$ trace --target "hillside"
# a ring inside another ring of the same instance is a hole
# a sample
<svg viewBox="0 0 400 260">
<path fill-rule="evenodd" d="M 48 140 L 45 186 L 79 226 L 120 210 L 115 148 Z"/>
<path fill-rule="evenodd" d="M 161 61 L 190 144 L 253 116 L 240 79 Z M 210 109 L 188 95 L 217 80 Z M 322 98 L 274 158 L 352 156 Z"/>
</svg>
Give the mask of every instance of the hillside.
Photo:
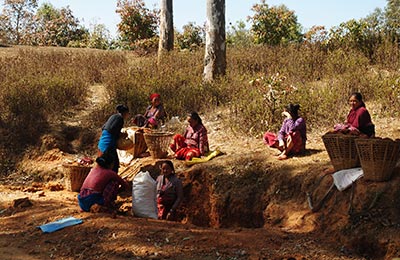
<svg viewBox="0 0 400 260">
<path fill-rule="evenodd" d="M 65 190 L 62 163 L 68 159 L 73 160 L 83 155 L 66 152 L 66 146 L 71 151 L 80 144 L 79 133 L 65 143 L 59 141 L 62 127 L 69 129 L 91 115 L 87 109 L 79 108 L 70 112 L 63 122 L 55 122 L 54 132 L 43 139 L 42 150 L 26 156 L 20 167 L 21 171 L 1 180 L 0 191 L 0 259 L 288 259 L 392 259 L 400 256 L 400 200 L 400 169 L 396 169 L 391 181 L 381 183 L 358 180 L 353 190 L 335 191 L 318 212 L 313 213 L 310 209 L 306 194 L 310 193 L 316 203 L 322 198 L 332 183 L 331 174 L 333 170 L 321 139 L 325 129 L 310 132 L 306 155 L 279 162 L 274 158 L 275 152 L 267 148 L 260 139 L 248 137 L 233 132 L 229 125 L 229 116 L 221 110 L 203 116 L 203 121 L 208 129 L 211 149 L 219 149 L 225 153 L 208 162 L 188 167 L 183 162 L 174 160 L 177 172 L 184 184 L 185 200 L 179 213 L 181 221 L 177 223 L 139 218 L 130 215 L 131 195 L 128 191 L 119 197 L 120 213 L 116 215 L 81 212 L 77 204 L 76 193 Z M 83 219 L 83 224 L 66 228 L 51 234 L 42 233 L 37 226 L 69 216 Z M 390 118 L 375 118 L 378 136 L 400 138 L 400 123 Z M 95 110 L 104 96 L 100 85 L 92 87 L 88 101 Z M 158 174 L 155 160 L 144 158 L 140 163 L 153 174 Z M 352 196 L 352 212 L 348 209 Z M 20 203 L 20 198 L 28 198 Z"/>
</svg>

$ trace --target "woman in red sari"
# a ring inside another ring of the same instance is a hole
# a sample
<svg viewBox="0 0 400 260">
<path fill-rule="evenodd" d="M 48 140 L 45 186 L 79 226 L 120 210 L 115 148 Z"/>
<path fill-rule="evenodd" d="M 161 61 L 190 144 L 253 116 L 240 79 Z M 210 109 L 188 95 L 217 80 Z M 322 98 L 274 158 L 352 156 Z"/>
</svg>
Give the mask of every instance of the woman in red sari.
<svg viewBox="0 0 400 260">
<path fill-rule="evenodd" d="M 355 92 L 350 95 L 349 102 L 351 109 L 347 117 L 346 124 L 338 124 L 334 126 L 334 132 L 340 132 L 346 134 L 359 135 L 365 137 L 375 137 L 375 127 L 372 122 L 371 117 L 363 101 L 362 94 L 358 92 Z"/>
<path fill-rule="evenodd" d="M 162 175 L 158 176 L 157 181 L 156 179 L 157 196 L 158 219 L 176 220 L 176 210 L 180 205 L 182 201 L 183 197 L 183 188 L 181 180 L 176 176 L 173 164 L 171 161 L 167 160 L 162 162 L 161 167 L 161 171 Z"/>
<path fill-rule="evenodd" d="M 207 132 L 206 128 L 204 126 L 200 117 L 197 112 L 192 112 L 188 118 L 189 125 L 186 130 L 183 136 L 179 134 L 175 135 L 173 139 L 173 143 L 169 146 L 175 153 L 175 158 L 183 160 L 190 160 L 194 157 L 200 157 L 205 154 L 209 152 L 209 148 Z"/>
</svg>

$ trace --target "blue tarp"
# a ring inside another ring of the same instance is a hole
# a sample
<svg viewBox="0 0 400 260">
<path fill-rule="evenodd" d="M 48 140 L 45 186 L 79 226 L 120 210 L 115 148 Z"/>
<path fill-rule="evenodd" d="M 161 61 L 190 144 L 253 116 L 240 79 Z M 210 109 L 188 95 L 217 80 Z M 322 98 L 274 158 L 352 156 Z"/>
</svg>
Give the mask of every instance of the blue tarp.
<svg viewBox="0 0 400 260">
<path fill-rule="evenodd" d="M 39 228 L 43 231 L 41 232 L 50 233 L 66 227 L 83 223 L 84 222 L 80 219 L 79 219 L 72 217 L 68 217 L 56 221 L 39 226 Z"/>
</svg>

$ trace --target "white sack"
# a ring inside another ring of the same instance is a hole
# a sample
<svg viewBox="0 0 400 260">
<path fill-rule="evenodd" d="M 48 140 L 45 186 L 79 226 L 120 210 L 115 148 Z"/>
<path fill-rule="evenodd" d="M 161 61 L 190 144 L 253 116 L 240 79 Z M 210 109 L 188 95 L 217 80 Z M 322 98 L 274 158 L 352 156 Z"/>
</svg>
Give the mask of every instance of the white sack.
<svg viewBox="0 0 400 260">
<path fill-rule="evenodd" d="M 156 191 L 156 182 L 150 175 L 148 171 L 144 172 L 141 171 L 134 177 L 132 185 L 132 210 L 135 216 L 149 218 L 157 219 Z"/>
</svg>

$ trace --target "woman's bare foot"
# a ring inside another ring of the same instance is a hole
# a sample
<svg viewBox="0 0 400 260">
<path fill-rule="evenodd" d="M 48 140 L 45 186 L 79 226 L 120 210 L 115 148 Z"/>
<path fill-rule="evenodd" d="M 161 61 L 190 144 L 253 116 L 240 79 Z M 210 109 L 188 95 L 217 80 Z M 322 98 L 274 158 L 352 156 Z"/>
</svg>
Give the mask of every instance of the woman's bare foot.
<svg viewBox="0 0 400 260">
<path fill-rule="evenodd" d="M 282 154 L 278 156 L 277 159 L 280 160 L 284 160 L 288 159 L 288 156 L 286 154 Z"/>
</svg>

